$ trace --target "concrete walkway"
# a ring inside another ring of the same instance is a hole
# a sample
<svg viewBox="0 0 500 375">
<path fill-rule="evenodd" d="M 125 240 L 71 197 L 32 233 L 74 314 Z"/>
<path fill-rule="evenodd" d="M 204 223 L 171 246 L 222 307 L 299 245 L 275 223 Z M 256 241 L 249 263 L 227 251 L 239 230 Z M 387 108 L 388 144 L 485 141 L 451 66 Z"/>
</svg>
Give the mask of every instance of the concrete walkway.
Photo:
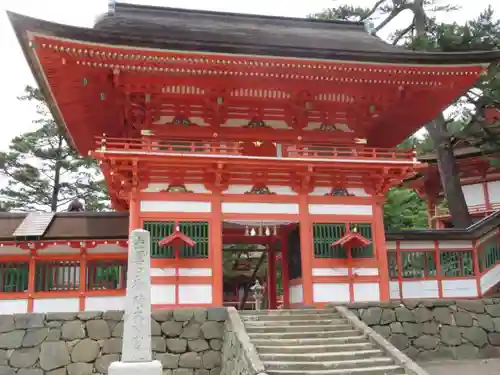
<svg viewBox="0 0 500 375">
<path fill-rule="evenodd" d="M 427 362 L 418 363 L 428 371 L 430 375 L 496 375 L 500 374 L 500 359 L 485 359 L 483 360 L 461 360 L 449 361 Z"/>
</svg>

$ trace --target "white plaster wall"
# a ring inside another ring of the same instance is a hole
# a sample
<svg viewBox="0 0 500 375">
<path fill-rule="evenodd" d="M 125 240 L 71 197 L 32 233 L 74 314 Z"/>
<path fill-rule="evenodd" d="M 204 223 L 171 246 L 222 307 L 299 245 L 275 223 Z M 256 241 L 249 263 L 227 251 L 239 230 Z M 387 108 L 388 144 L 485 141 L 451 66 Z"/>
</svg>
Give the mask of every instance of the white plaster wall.
<svg viewBox="0 0 500 375">
<path fill-rule="evenodd" d="M 95 311 L 118 310 L 124 310 L 126 306 L 126 301 L 125 296 L 104 296 L 100 297 L 96 296 L 86 297 L 85 302 L 85 311 Z"/>
<path fill-rule="evenodd" d="M 79 297 L 71 297 L 69 298 L 61 298 L 33 299 L 33 312 L 41 313 L 52 312 L 79 312 Z"/>
<path fill-rule="evenodd" d="M 345 283 L 313 283 L 313 300 L 315 303 L 332 302 L 350 302 L 349 288 L 349 284 Z"/>
<path fill-rule="evenodd" d="M 397 248 L 397 244 L 396 241 L 388 241 L 390 242 L 386 242 L 386 246 L 388 250 L 395 250 Z"/>
<path fill-rule="evenodd" d="M 297 215 L 299 212 L 299 208 L 298 204 L 288 203 L 254 203 L 232 202 L 222 202 L 222 212 L 225 213 L 262 214 L 293 214 Z"/>
<path fill-rule="evenodd" d="M 98 245 L 94 248 L 89 248 L 86 252 L 90 254 L 103 253 L 120 253 L 127 254 L 129 250 L 125 247 L 120 246 L 115 243 L 110 243 L 106 244 L 102 244 Z"/>
<path fill-rule="evenodd" d="M 141 212 L 175 212 L 198 213 L 207 213 L 211 212 L 211 202 L 197 201 L 156 201 L 143 200 L 141 203 Z"/>
<path fill-rule="evenodd" d="M 162 277 L 171 276 L 175 276 L 176 274 L 176 269 L 174 268 L 151 268 L 150 270 L 150 274 L 152 277 L 155 276 Z"/>
<path fill-rule="evenodd" d="M 442 280 L 442 289 L 443 297 L 478 297 L 476 279 L 457 279 L 455 280 Z"/>
<path fill-rule="evenodd" d="M 456 250 L 459 249 L 472 249 L 472 242 L 470 241 L 446 240 L 448 241 L 439 241 L 439 248 L 442 249 Z"/>
<path fill-rule="evenodd" d="M 301 284 L 299 285 L 294 285 L 290 286 L 289 291 L 289 299 L 291 304 L 298 303 L 302 303 L 303 301 L 303 285 Z"/>
<path fill-rule="evenodd" d="M 500 181 L 492 181 L 487 183 L 490 203 L 494 204 L 495 203 L 500 203 Z"/>
<path fill-rule="evenodd" d="M 438 298 L 439 294 L 438 284 L 437 280 L 423 280 L 421 281 L 403 281 L 402 285 L 403 293 L 403 298 Z"/>
<path fill-rule="evenodd" d="M 400 299 L 400 293 L 399 282 L 397 281 L 390 281 L 389 285 L 390 287 L 390 298 L 393 299 Z"/>
<path fill-rule="evenodd" d="M 483 205 L 485 204 L 485 200 L 484 191 L 482 184 L 473 184 L 471 185 L 463 185 L 462 188 L 465 198 L 467 205 L 468 206 Z"/>
<path fill-rule="evenodd" d="M 330 204 L 309 204 L 309 213 L 313 215 L 317 214 L 318 215 L 365 215 L 369 216 L 373 214 L 371 205 L 352 205 Z"/>
<path fill-rule="evenodd" d="M 212 276 L 212 269 L 210 268 L 179 268 L 178 272 L 179 276 L 204 277 L 202 276 Z"/>
<path fill-rule="evenodd" d="M 176 296 L 175 290 L 176 286 L 174 284 L 162 285 L 153 284 L 151 287 L 151 304 L 176 304 Z"/>
<path fill-rule="evenodd" d="M 353 275 L 364 276 L 378 276 L 379 272 L 380 271 L 376 268 L 356 268 L 356 267 L 352 269 L 352 271 Z"/>
<path fill-rule="evenodd" d="M 29 255 L 29 253 L 28 251 L 16 246 L 5 246 L 2 244 L 0 244 L 0 255 Z"/>
<path fill-rule="evenodd" d="M 354 302 L 380 301 L 380 287 L 378 283 L 356 283 L 353 285 L 354 293 Z"/>
<path fill-rule="evenodd" d="M 0 314 L 5 314 L 26 313 L 28 310 L 28 300 L 26 299 L 15 299 L 11 300 L 7 299 L 3 299 L 1 300 L 0 301 Z"/>
<path fill-rule="evenodd" d="M 414 249 L 418 250 L 425 249 L 434 249 L 435 245 L 434 246 L 434 241 L 401 241 L 400 244 L 400 249 Z"/>
<path fill-rule="evenodd" d="M 178 286 L 179 290 L 179 304 L 208 304 L 212 303 L 212 284 L 181 284 Z"/>
<path fill-rule="evenodd" d="M 346 268 L 313 268 L 312 273 L 313 276 L 347 276 L 348 274 L 348 269 Z"/>
<path fill-rule="evenodd" d="M 55 245 L 50 245 L 43 249 L 39 249 L 38 252 L 40 254 L 79 254 L 80 252 L 80 248 L 74 248 L 72 247 L 68 244 L 59 244 Z"/>
<path fill-rule="evenodd" d="M 188 191 L 190 191 L 194 193 L 203 194 L 211 194 L 210 190 L 206 189 L 206 187 L 202 184 L 184 184 L 184 185 Z M 160 191 L 168 189 L 168 188 L 170 184 L 166 183 L 150 183 L 147 188 L 142 190 L 144 192 L 160 192 Z"/>
<path fill-rule="evenodd" d="M 348 276 L 348 268 L 313 268 L 312 273 L 313 276 L 333 276 L 331 277 L 340 276 Z M 378 268 L 361 268 L 355 267 L 351 269 L 353 275 L 362 276 L 378 276 Z"/>
<path fill-rule="evenodd" d="M 486 273 L 481 276 L 480 281 L 480 285 L 481 293 L 485 293 L 491 288 L 500 282 L 500 264 L 495 265 L 497 266 L 490 268 Z"/>
</svg>

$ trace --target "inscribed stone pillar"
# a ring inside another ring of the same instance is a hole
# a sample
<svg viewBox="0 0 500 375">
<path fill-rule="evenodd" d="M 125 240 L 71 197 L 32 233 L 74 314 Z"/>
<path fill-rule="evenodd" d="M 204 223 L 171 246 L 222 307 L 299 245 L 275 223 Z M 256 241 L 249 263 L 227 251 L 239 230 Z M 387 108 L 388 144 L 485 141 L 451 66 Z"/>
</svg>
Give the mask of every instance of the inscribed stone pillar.
<svg viewBox="0 0 500 375">
<path fill-rule="evenodd" d="M 152 361 L 151 342 L 151 293 L 150 270 L 150 235 L 147 230 L 137 229 L 130 232 L 129 243 L 126 300 L 126 308 L 124 318 L 124 330 L 123 337 L 122 358 L 120 362 L 115 362 L 111 364 L 108 371 L 109 375 L 162 375 L 162 364 L 158 361 Z"/>
</svg>

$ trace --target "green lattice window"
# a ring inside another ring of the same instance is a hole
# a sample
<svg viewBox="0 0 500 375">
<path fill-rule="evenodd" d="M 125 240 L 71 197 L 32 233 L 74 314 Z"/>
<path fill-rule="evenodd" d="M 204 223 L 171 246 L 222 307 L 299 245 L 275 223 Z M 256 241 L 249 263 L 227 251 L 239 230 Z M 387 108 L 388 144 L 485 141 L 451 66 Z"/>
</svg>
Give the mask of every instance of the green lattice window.
<svg viewBox="0 0 500 375">
<path fill-rule="evenodd" d="M 80 280 L 80 261 L 44 261 L 36 263 L 35 272 L 35 292 L 58 291 L 70 291 L 79 290 Z"/>
<path fill-rule="evenodd" d="M 125 289 L 126 285 L 127 265 L 127 260 L 122 260 L 102 261 L 89 261 L 87 264 L 86 274 L 87 290 L 112 290 Z"/>
<path fill-rule="evenodd" d="M 346 224 L 342 223 L 332 224 L 328 223 L 313 224 L 313 230 L 314 252 L 316 258 L 345 259 L 347 258 L 346 249 L 342 246 L 331 247 L 331 244 L 345 235 L 346 231 Z M 351 249 L 352 258 L 368 258 L 373 256 L 373 244 L 368 245 L 370 246 Z M 356 229 L 362 235 L 372 241 L 372 234 L 371 225 L 362 223 L 363 224 L 350 224 L 351 230 Z"/>
<path fill-rule="evenodd" d="M 488 240 L 481 244 L 479 253 L 481 261 L 480 263 L 481 271 L 485 270 L 493 266 L 500 261 L 500 249 L 498 237 L 496 235 L 489 238 Z"/>
<path fill-rule="evenodd" d="M 195 247 L 186 246 L 182 246 L 180 250 L 180 258 L 208 258 L 209 250 L 209 226 L 207 222 L 199 221 L 195 221 L 193 222 L 180 222 L 179 224 L 181 233 L 182 232 L 196 242 Z M 159 247 L 158 242 L 173 233 L 175 222 L 170 222 L 148 221 L 144 223 L 144 228 L 150 232 L 151 236 L 151 258 L 173 259 L 175 255 L 173 246 Z"/>
<path fill-rule="evenodd" d="M 410 252 L 402 252 L 400 253 L 402 269 L 402 278 L 417 278 L 436 277 L 436 267 L 435 252 L 416 252 L 412 251 Z"/>
<path fill-rule="evenodd" d="M 29 264 L 26 262 L 8 262 L 4 263 L 0 263 L 0 292 L 25 292 L 28 288 L 28 280 Z"/>
<path fill-rule="evenodd" d="M 473 262 L 472 251 L 444 251 L 440 253 L 441 273 L 442 276 L 459 277 L 463 277 L 474 276 Z"/>
</svg>

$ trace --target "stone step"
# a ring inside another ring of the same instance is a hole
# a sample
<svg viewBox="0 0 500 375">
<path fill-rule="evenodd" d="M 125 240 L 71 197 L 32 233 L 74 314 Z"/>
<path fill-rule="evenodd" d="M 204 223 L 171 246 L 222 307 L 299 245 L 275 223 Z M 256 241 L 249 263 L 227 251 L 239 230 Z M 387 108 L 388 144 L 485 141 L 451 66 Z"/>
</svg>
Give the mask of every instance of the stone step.
<svg viewBox="0 0 500 375">
<path fill-rule="evenodd" d="M 331 338 L 336 337 L 340 338 L 353 337 L 359 337 L 364 339 L 364 336 L 359 332 L 355 330 L 349 329 L 351 330 L 345 330 L 329 331 L 323 332 L 319 331 L 285 332 L 267 332 L 255 333 L 247 331 L 249 336 L 251 340 L 265 339 L 270 340 L 290 339 L 325 338 Z"/>
<path fill-rule="evenodd" d="M 399 366 L 395 365 L 390 365 L 388 366 L 378 366 L 363 368 L 338 369 L 310 370 L 294 370 L 284 369 L 266 370 L 267 375 L 405 375 L 405 370 Z"/>
<path fill-rule="evenodd" d="M 281 353 L 276 352 L 272 353 L 264 353 L 260 352 L 260 356 L 263 361 L 282 362 L 330 362 L 344 360 L 351 360 L 381 357 L 385 354 L 381 349 L 371 349 L 369 350 L 346 351 L 336 352 L 327 352 L 305 353 Z"/>
<path fill-rule="evenodd" d="M 274 339 L 270 340 L 268 336 L 266 336 L 259 338 L 254 338 L 250 341 L 256 346 L 288 346 L 316 345 L 329 345 L 359 343 L 367 343 L 367 339 L 361 335 L 356 336 L 332 337 L 307 337 L 303 338 L 299 337 L 291 337 Z"/>
<path fill-rule="evenodd" d="M 255 333 L 293 333 L 297 332 L 304 333 L 315 333 L 322 332 L 320 333 L 333 332 L 343 332 L 352 331 L 352 325 L 348 324 L 342 324 L 340 325 L 304 325 L 288 326 L 284 325 L 270 326 L 261 326 L 245 325 L 246 330 L 248 334 Z"/>
<path fill-rule="evenodd" d="M 316 314 L 297 314 L 275 315 L 240 315 L 244 322 L 249 321 L 266 321 L 264 322 L 273 321 L 296 321 L 309 320 L 335 319 L 344 320 L 341 316 L 337 314 L 327 313 L 320 313 Z"/>
<path fill-rule="evenodd" d="M 312 319 L 308 316 L 308 318 L 303 320 L 251 320 L 244 320 L 244 324 L 246 327 L 259 326 L 290 326 L 313 325 L 330 325 L 349 324 L 348 319 Z"/>
<path fill-rule="evenodd" d="M 350 360 L 326 361 L 263 361 L 264 364 L 267 370 L 281 369 L 298 370 L 315 370 L 338 369 L 345 369 L 362 368 L 378 366 L 385 366 L 394 364 L 394 359 L 387 357 L 381 357 L 377 358 L 356 359 Z"/>
<path fill-rule="evenodd" d="M 279 352 L 280 353 L 287 353 L 291 354 L 298 353 L 321 353 L 319 352 L 327 353 L 347 351 L 367 350 L 374 349 L 375 345 L 370 342 L 350 343 L 331 344 L 315 345 L 291 345 L 287 346 L 281 345 L 269 345 L 269 342 L 266 342 L 262 345 L 256 345 L 258 352 L 262 354 L 273 353 Z"/>
<path fill-rule="evenodd" d="M 239 311 L 239 314 L 243 316 L 252 315 L 258 315 L 262 316 L 263 315 L 273 316 L 280 315 L 278 316 L 289 315 L 298 315 L 296 314 L 304 315 L 327 314 L 334 314 L 337 316 L 341 315 L 334 309 L 317 309 L 311 308 L 313 309 L 290 309 L 284 310 L 286 309 L 278 310 L 245 310 Z"/>
</svg>

